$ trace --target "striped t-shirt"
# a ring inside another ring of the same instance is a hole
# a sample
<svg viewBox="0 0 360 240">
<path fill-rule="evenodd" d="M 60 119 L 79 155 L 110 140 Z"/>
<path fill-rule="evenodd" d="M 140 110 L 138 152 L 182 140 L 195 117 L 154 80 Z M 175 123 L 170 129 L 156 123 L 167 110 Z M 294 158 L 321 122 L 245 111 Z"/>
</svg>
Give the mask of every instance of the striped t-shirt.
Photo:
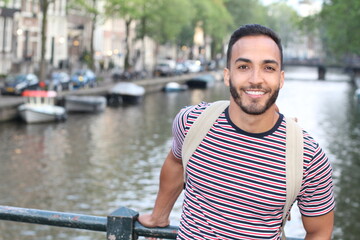
<svg viewBox="0 0 360 240">
<path fill-rule="evenodd" d="M 183 208 L 177 239 L 280 239 L 280 229 L 286 196 L 285 149 L 286 121 L 281 113 L 278 121 L 270 131 L 257 134 L 245 132 L 232 123 L 227 108 L 219 117 L 189 160 L 186 170 L 188 178 L 185 189 Z M 333 194 L 332 169 L 324 152 L 309 134 L 304 131 L 304 176 L 301 190 L 297 198 L 300 211 L 304 216 L 320 216 L 333 210 L 335 204 Z M 184 138 L 192 124 L 208 105 L 208 103 L 202 103 L 196 106 L 187 107 L 178 113 L 173 124 L 173 142 L 172 151 L 177 158 L 181 158 L 181 150 Z"/>
</svg>

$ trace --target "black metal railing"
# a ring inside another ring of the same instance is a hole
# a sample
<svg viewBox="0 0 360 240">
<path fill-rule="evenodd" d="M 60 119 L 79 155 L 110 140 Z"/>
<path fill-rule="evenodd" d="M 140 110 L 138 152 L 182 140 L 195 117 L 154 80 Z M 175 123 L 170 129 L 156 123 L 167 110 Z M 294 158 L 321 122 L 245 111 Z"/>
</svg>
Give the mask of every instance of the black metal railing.
<svg viewBox="0 0 360 240">
<path fill-rule="evenodd" d="M 170 226 L 163 228 L 147 228 L 143 226 L 136 220 L 138 216 L 138 212 L 128 208 L 122 207 L 116 210 L 107 217 L 95 216 L 70 213 L 31 209 L 6 206 L 0 206 L 0 220 L 14 221 L 19 222 L 70 228 L 82 229 L 95 231 L 106 232 L 107 239 L 120 240 L 138 239 L 138 236 L 168 239 L 175 239 L 179 228 L 175 226 Z M 287 240 L 303 240 L 296 238 L 287 238 Z"/>
<path fill-rule="evenodd" d="M 147 228 L 143 226 L 136 220 L 138 213 L 130 209 L 122 207 L 118 209 L 106 217 L 86 215 L 62 212 L 49 211 L 43 210 L 22 208 L 7 206 L 0 206 L 0 220 L 14 221 L 19 222 L 70 228 L 82 229 L 103 232 L 107 232 L 107 239 L 121 240 L 126 239 L 136 239 L 140 236 L 149 237 L 153 237 L 175 239 L 177 234 L 177 227 L 171 226 L 164 228 Z"/>
</svg>

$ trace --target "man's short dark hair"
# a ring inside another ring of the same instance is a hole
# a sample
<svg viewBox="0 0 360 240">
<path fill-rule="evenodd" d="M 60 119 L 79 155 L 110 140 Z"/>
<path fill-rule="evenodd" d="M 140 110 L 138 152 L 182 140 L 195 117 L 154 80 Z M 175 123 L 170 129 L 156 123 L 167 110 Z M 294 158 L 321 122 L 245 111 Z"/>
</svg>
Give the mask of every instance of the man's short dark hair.
<svg viewBox="0 0 360 240">
<path fill-rule="evenodd" d="M 271 29 L 261 25 L 257 24 L 248 24 L 242 26 L 236 30 L 235 30 L 231 36 L 228 44 L 227 55 L 227 68 L 230 68 L 231 54 L 233 45 L 237 42 L 240 38 L 248 36 L 257 36 L 262 35 L 270 37 L 277 45 L 279 49 L 280 53 L 281 63 L 281 68 L 283 68 L 283 53 L 282 49 L 281 40 L 277 34 Z"/>
</svg>

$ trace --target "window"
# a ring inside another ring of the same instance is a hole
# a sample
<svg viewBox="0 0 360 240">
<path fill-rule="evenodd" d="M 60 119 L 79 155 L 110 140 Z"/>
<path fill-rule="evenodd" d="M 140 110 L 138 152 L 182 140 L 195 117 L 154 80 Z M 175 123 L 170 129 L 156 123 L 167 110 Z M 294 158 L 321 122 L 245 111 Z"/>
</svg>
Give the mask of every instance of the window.
<svg viewBox="0 0 360 240">
<path fill-rule="evenodd" d="M 3 26 L 4 26 L 4 24 L 5 18 L 1 17 L 0 18 L 0 52 L 3 52 L 4 48 L 3 45 L 4 47 L 4 43 L 5 33 L 4 35 L 5 30 Z"/>
<path fill-rule="evenodd" d="M 11 18 L 7 18 L 5 33 L 5 42 L 4 47 L 5 52 L 11 52 L 12 48 L 12 41 L 13 35 L 12 37 L 13 23 L 13 19 Z"/>
</svg>

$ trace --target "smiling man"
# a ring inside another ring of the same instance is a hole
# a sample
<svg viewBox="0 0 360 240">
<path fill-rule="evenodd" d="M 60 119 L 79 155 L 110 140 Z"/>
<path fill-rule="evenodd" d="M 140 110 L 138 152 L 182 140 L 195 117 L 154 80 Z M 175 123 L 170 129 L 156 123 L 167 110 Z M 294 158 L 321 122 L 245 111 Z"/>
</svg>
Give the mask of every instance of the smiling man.
<svg viewBox="0 0 360 240">
<path fill-rule="evenodd" d="M 233 33 L 229 42 L 227 56 L 227 66 L 224 70 L 224 80 L 231 94 L 229 107 L 221 113 L 187 163 L 184 201 L 178 235 L 177 239 L 281 239 L 282 216 L 286 198 L 286 171 L 285 164 L 286 142 L 286 129 L 287 123 L 284 115 L 278 112 L 275 104 L 278 94 L 284 83 L 284 72 L 282 68 L 282 49 L 280 40 L 271 29 L 256 24 L 242 26 Z M 302 184 L 297 199 L 306 233 L 306 239 L 323 240 L 331 239 L 335 203 L 333 193 L 332 170 L 327 157 L 319 145 L 307 132 L 303 130 L 304 145 L 303 174 Z M 202 112 L 211 104 L 201 102 L 199 105 L 186 107 L 178 113 L 173 123 L 173 144 L 161 170 L 159 191 L 152 214 L 140 215 L 139 220 L 145 227 L 163 227 L 168 225 L 170 212 L 183 187 L 182 149 L 184 140 L 190 128 Z"/>
<path fill-rule="evenodd" d="M 249 36 L 242 39 L 234 44 L 231 56 L 236 56 L 236 59 L 230 59 L 234 64 L 229 63 L 229 64 L 225 70 L 225 77 L 226 83 L 230 88 L 230 92 L 233 99 L 243 112 L 253 115 L 258 115 L 262 114 L 275 103 L 280 89 L 282 87 L 284 79 L 284 73 L 281 69 L 280 59 L 281 59 L 279 51 L 276 51 L 276 44 L 269 37 Z M 237 82 L 234 82 L 230 79 L 241 79 L 243 86 L 239 87 L 240 92 L 238 92 L 236 86 Z M 272 85 L 265 85 L 265 82 Z M 263 58 L 267 56 L 269 59 Z"/>
</svg>

